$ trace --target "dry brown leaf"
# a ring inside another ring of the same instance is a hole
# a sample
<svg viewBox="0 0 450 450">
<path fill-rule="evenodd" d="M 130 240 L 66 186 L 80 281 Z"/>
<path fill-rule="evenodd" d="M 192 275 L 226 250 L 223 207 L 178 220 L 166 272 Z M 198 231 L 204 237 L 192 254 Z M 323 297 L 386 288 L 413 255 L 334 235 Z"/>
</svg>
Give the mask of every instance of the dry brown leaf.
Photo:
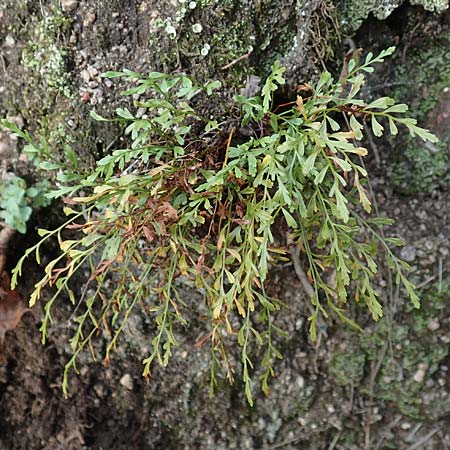
<svg viewBox="0 0 450 450">
<path fill-rule="evenodd" d="M 0 363 L 4 358 L 4 351 L 3 351 L 5 335 L 7 331 L 14 330 L 17 326 L 25 312 L 30 311 L 23 303 L 19 294 L 16 290 L 10 290 L 10 281 L 7 272 L 2 272 L 0 279 Z"/>
</svg>

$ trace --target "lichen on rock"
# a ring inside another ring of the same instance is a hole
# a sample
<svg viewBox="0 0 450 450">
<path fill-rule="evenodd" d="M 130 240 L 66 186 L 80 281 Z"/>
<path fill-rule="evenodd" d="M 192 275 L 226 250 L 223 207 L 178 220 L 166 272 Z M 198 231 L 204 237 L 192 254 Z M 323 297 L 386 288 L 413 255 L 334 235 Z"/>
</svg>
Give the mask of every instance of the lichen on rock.
<svg viewBox="0 0 450 450">
<path fill-rule="evenodd" d="M 349 32 L 356 31 L 365 19 L 371 14 L 379 20 L 384 20 L 398 7 L 404 3 L 404 0 L 368 0 L 364 1 L 354 0 L 338 0 L 337 3 L 340 14 L 340 21 L 343 28 Z M 409 2 L 413 5 L 423 6 L 427 11 L 440 12 L 448 8 L 449 4 L 449 0 L 412 0 Z"/>
</svg>

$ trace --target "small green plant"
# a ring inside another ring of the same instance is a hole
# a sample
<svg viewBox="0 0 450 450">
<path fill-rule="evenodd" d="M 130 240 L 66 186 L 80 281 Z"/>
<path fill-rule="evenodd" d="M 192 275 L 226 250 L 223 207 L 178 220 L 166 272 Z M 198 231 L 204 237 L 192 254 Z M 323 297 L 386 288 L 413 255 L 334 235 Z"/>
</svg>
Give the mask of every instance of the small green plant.
<svg viewBox="0 0 450 450">
<path fill-rule="evenodd" d="M 45 343 L 55 300 L 65 292 L 76 307 L 77 329 L 70 342 L 74 354 L 65 367 L 63 390 L 67 392 L 67 376 L 82 351 L 103 328 L 112 337 L 106 348 L 106 362 L 133 310 L 139 307 L 154 318 L 155 328 L 150 355 L 144 361 L 144 376 L 149 376 L 154 362 L 166 367 L 177 343 L 176 328 L 186 323 L 183 311 L 191 307 L 182 297 L 183 284 L 190 283 L 203 293 L 208 313 L 208 329 L 200 343 L 211 343 L 211 392 L 215 388 L 222 369 L 231 383 L 235 374 L 229 358 L 229 342 L 237 341 L 241 351 L 242 375 L 248 400 L 252 405 L 252 347 L 265 346 L 261 378 L 262 388 L 267 394 L 269 377 L 274 375 L 273 360 L 282 356 L 274 345 L 273 333 L 284 334 L 274 323 L 274 315 L 282 303 L 266 294 L 272 267 L 279 260 L 286 260 L 290 245 L 299 246 L 305 270 L 313 289 L 310 323 L 310 336 L 315 340 L 317 319 L 331 313 L 356 326 L 345 313 L 348 300 L 365 303 L 375 321 L 383 315 L 379 295 L 370 282 L 379 269 L 374 258 L 382 248 L 398 283 L 404 286 L 416 308 L 420 302 L 405 274 L 410 266 L 396 257 L 391 247 L 403 244 L 399 238 L 383 238 L 379 227 L 393 222 L 389 219 L 366 217 L 372 207 L 364 186 L 367 175 L 359 160 L 368 153 L 357 141 L 363 139 L 363 122 L 370 122 L 375 136 L 382 136 L 386 122 L 390 133 L 397 134 L 397 124 L 406 126 L 411 134 L 435 142 L 435 136 L 416 125 L 415 119 L 401 117 L 408 107 L 385 96 L 368 104 L 358 97 L 365 73 L 395 50 L 391 48 L 374 57 L 370 52 L 361 67 L 351 60 L 347 77 L 335 82 L 330 73 L 324 72 L 317 83 L 300 86 L 301 95 L 281 109 L 274 106 L 273 93 L 284 83 L 283 70 L 276 61 L 259 97 L 236 96 L 234 105 L 225 105 L 216 93 L 221 85 L 218 81 L 203 84 L 185 75 L 169 75 L 153 72 L 146 76 L 128 70 L 105 73 L 104 77 L 125 79 L 136 85 L 122 93 L 126 96 L 138 94 L 147 98 L 135 106 L 146 109 L 146 117 L 137 118 L 129 109 L 119 108 L 115 120 L 124 124 L 132 146 L 117 149 L 97 162 L 95 169 L 85 174 L 69 156 L 63 166 L 56 160 L 40 162 L 42 169 L 58 170 L 58 187 L 48 196 L 64 198 L 68 220 L 55 230 L 38 230 L 43 239 L 25 253 L 13 273 L 12 284 L 16 285 L 25 258 L 34 253 L 37 261 L 44 242 L 56 236 L 62 253 L 46 265 L 44 277 L 36 284 L 29 305 L 40 299 L 46 287 L 56 286 L 56 290 L 47 302 L 41 329 Z M 193 105 L 206 99 L 222 108 L 222 117 L 212 120 L 199 113 Z M 71 280 L 77 271 L 88 268 L 90 275 L 81 293 L 73 291 Z M 79 237 L 67 239 L 64 234 L 67 229 L 80 231 Z M 92 112 L 95 120 L 108 120 Z"/>
<path fill-rule="evenodd" d="M 21 233 L 26 233 L 26 224 L 30 217 L 33 209 L 39 207 L 49 205 L 49 200 L 44 196 L 48 189 L 48 182 L 39 182 L 28 188 L 25 180 L 15 175 L 6 174 L 1 181 L 0 186 L 0 216 L 7 225 Z"/>
</svg>

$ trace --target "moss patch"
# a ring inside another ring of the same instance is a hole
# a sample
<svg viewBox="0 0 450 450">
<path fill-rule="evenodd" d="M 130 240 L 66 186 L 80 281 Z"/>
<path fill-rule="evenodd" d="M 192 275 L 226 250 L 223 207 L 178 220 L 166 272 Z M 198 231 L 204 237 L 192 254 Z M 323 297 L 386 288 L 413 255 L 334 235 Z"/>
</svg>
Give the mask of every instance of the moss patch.
<svg viewBox="0 0 450 450">
<path fill-rule="evenodd" d="M 404 63 L 395 64 L 393 82 L 394 88 L 390 94 L 397 100 L 401 99 L 410 105 L 411 114 L 422 124 L 428 127 L 440 137 L 441 143 L 426 147 L 420 139 L 414 139 L 408 136 L 397 155 L 392 168 L 392 181 L 395 187 L 402 192 L 409 194 L 421 191 L 429 192 L 436 188 L 450 186 L 450 134 L 446 125 L 448 121 L 446 116 L 450 102 L 448 91 L 450 84 L 450 31 L 423 47 L 409 49 Z"/>
<path fill-rule="evenodd" d="M 51 97 L 61 94 L 69 98 L 72 96 L 70 85 L 70 77 L 66 67 L 67 48 L 61 44 L 58 38 L 60 34 L 64 34 L 70 26 L 71 21 L 59 13 L 58 9 L 54 9 L 53 13 L 35 22 L 30 33 L 30 40 L 24 48 L 22 52 L 22 65 L 29 70 L 30 74 L 42 79 L 45 84 L 44 88 Z"/>
<path fill-rule="evenodd" d="M 374 387 L 373 395 L 377 400 L 378 405 L 397 409 L 403 415 L 416 419 L 423 418 L 435 419 L 450 412 L 450 396 L 445 388 L 437 389 L 433 378 L 449 354 L 449 347 L 446 338 L 450 329 L 450 306 L 447 301 L 450 289 L 449 284 L 444 284 L 439 292 L 437 285 L 422 293 L 422 307 L 418 310 L 412 310 L 408 305 L 403 312 L 404 319 L 392 326 L 387 318 L 383 318 L 370 333 L 355 335 L 346 348 L 335 353 L 329 370 L 336 383 L 341 386 L 360 385 L 367 389 L 370 376 L 368 366 L 378 363 L 380 356 L 384 354 Z M 436 397 L 431 405 L 429 399 L 434 393 Z"/>
</svg>

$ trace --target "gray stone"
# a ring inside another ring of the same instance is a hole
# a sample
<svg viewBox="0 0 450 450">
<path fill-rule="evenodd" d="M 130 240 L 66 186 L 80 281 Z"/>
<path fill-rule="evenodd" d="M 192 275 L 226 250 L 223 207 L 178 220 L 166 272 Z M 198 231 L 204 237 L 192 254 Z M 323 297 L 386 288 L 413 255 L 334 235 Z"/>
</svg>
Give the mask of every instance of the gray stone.
<svg viewBox="0 0 450 450">
<path fill-rule="evenodd" d="M 415 247 L 411 246 L 406 246 L 404 247 L 403 247 L 400 253 L 400 257 L 407 262 L 412 262 L 415 260 L 417 252 L 417 250 Z"/>
<path fill-rule="evenodd" d="M 71 12 L 75 10 L 78 6 L 79 2 L 78 0 L 62 0 L 61 3 L 62 10 L 65 12 Z"/>
<path fill-rule="evenodd" d="M 129 390 L 133 390 L 133 381 L 131 375 L 127 373 L 128 374 L 123 375 L 121 379 L 120 380 L 120 384 L 124 387 Z"/>
</svg>

